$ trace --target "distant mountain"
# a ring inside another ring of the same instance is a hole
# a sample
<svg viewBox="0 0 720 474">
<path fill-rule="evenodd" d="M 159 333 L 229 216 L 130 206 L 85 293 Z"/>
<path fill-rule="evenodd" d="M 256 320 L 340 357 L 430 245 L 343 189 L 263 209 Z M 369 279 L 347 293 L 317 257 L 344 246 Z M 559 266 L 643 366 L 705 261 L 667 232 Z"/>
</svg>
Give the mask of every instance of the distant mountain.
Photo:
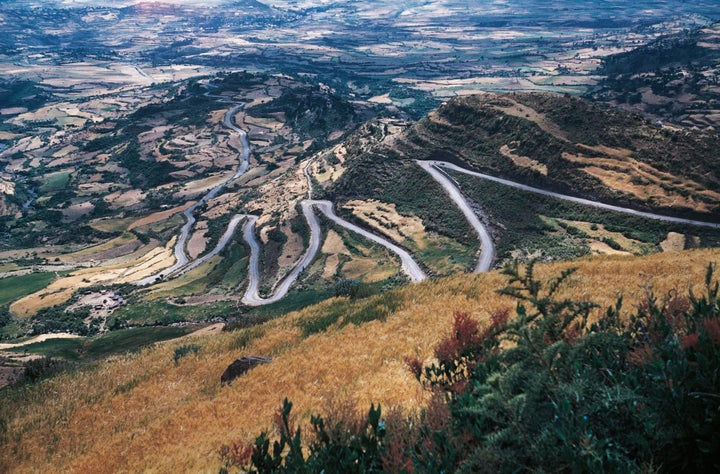
<svg viewBox="0 0 720 474">
<path fill-rule="evenodd" d="M 665 37 L 631 51 L 607 57 L 598 72 L 606 77 L 595 87 L 588 92 L 587 97 L 623 107 L 638 110 L 655 118 L 689 127 L 720 129 L 720 21 L 704 28 Z"/>
</svg>

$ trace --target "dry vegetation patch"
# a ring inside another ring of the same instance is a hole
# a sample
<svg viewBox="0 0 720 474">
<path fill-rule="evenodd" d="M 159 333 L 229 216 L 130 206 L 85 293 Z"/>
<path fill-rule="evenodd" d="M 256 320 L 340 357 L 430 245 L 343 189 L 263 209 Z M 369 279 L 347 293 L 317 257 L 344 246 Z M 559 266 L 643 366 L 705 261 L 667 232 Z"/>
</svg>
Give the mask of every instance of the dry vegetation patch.
<svg viewBox="0 0 720 474">
<path fill-rule="evenodd" d="M 615 242 L 622 249 L 615 249 L 615 252 L 603 252 L 606 253 L 622 253 L 629 254 L 631 253 L 638 254 L 642 253 L 640 241 L 629 238 L 620 232 L 615 232 L 607 230 L 603 224 L 599 224 L 582 221 L 576 221 L 561 219 L 556 220 L 576 228 L 586 234 L 591 238 L 601 241 L 609 239 Z M 595 247 L 598 249 L 603 249 L 608 246 L 599 246 L 597 241 Z"/>
<path fill-rule="evenodd" d="M 324 240 L 321 252 L 327 255 L 324 265 L 322 276 L 325 279 L 332 279 L 337 273 L 339 269 L 341 254 L 349 258 L 351 255 L 350 251 L 348 250 L 339 234 L 332 229 L 327 232 Z"/>
<path fill-rule="evenodd" d="M 309 173 L 322 185 L 327 185 L 336 181 L 341 177 L 345 170 L 344 166 L 347 149 L 341 144 L 322 154 L 319 159 L 313 160 L 309 165 Z"/>
<path fill-rule="evenodd" d="M 588 157 L 577 154 L 563 153 L 562 158 L 572 162 L 585 164 L 597 167 L 601 166 L 609 171 L 620 171 L 627 175 L 630 180 L 640 186 L 644 183 L 674 189 L 674 193 L 682 192 L 686 194 L 699 194 L 715 201 L 720 201 L 720 194 L 716 191 L 705 188 L 700 184 L 688 179 L 683 179 L 673 174 L 661 171 L 647 163 L 643 163 L 631 158 L 632 151 L 601 146 L 594 147 L 580 146 L 603 153 L 615 158 L 608 158 Z"/>
<path fill-rule="evenodd" d="M 623 250 L 614 249 L 604 242 L 598 241 L 592 241 L 588 243 L 589 247 L 594 254 L 609 255 L 631 255 L 631 253 Z"/>
<path fill-rule="evenodd" d="M 183 212 L 194 204 L 194 202 L 188 202 L 180 206 L 166 210 L 157 212 L 136 220 L 128 228 L 128 230 L 148 225 L 154 224 L 158 222 L 164 221 L 175 215 Z"/>
<path fill-rule="evenodd" d="M 11 472 L 46 470 L 69 472 L 168 471 L 216 471 L 219 466 L 218 447 L 236 441 L 252 442 L 260 430 L 270 427 L 271 419 L 285 396 L 293 400 L 300 425 L 306 426 L 310 414 L 323 411 L 331 400 L 351 398 L 358 410 L 366 411 L 371 402 L 412 410 L 423 404 L 426 396 L 403 363 L 404 356 L 415 356 L 428 361 L 434 346 L 449 332 L 453 311 L 465 311 L 484 323 L 493 309 L 514 307 L 515 302 L 494 292 L 505 284 L 505 277 L 496 273 L 455 276 L 398 289 L 395 297 L 404 303 L 384 321 L 341 327 L 302 338 L 301 322 L 346 304 L 349 310 L 355 303 L 337 298 L 252 329 L 193 339 L 202 348 L 196 355 L 183 358 L 175 366 L 172 353 L 179 343 L 160 344 L 143 352 L 100 363 L 96 368 L 46 380 L 33 387 L 32 397 L 2 405 L 0 412 L 7 421 L 7 444 L 0 454 L 0 466 Z M 644 257 L 593 257 L 574 262 L 538 266 L 535 273 L 544 280 L 573 264 L 580 267 L 558 296 L 592 300 L 604 306 L 614 303 L 619 292 L 624 295 L 626 308 L 632 308 L 650 287 L 660 297 L 673 289 L 702 284 L 707 263 L 719 259 L 719 250 L 703 250 Z M 255 368 L 230 386 L 220 387 L 219 377 L 227 365 L 242 355 L 264 355 L 274 357 L 271 363 Z"/>
<path fill-rule="evenodd" d="M 202 220 L 204 221 L 198 221 L 195 226 L 195 230 L 187 243 L 188 258 L 195 259 L 205 251 L 208 241 L 206 235 L 208 228 L 208 221 Z"/>
<path fill-rule="evenodd" d="M 659 184 L 651 183 L 644 184 L 636 182 L 633 176 L 623 171 L 617 171 L 596 166 L 587 166 L 582 169 L 585 173 L 598 179 L 607 187 L 635 197 L 644 202 L 651 202 L 655 205 L 672 208 L 676 207 L 690 209 L 700 212 L 710 212 L 718 206 L 716 205 L 710 205 L 706 202 L 696 200 L 693 195 L 685 196 L 669 190 Z"/>
<path fill-rule="evenodd" d="M 351 200 L 344 204 L 343 208 L 349 209 L 354 215 L 367 225 L 382 234 L 386 235 L 397 243 L 402 243 L 407 239 L 422 243 L 426 235 L 424 226 L 422 222 L 418 217 L 412 216 L 403 216 L 398 212 L 394 203 L 385 203 L 375 200 L 359 201 L 361 200 Z"/>
<path fill-rule="evenodd" d="M 260 196 L 252 202 L 254 208 L 262 209 L 263 213 L 257 224 L 259 228 L 272 220 L 273 216 L 281 221 L 289 221 L 297 215 L 295 205 L 307 196 L 307 181 L 301 168 L 289 169 L 289 164 L 276 170 L 274 174 L 268 175 L 264 183 L 259 186 Z"/>
<path fill-rule="evenodd" d="M 534 170 L 545 176 L 548 174 L 547 165 L 525 156 L 518 155 L 514 153 L 515 150 L 510 148 L 507 144 L 502 146 L 499 150 L 502 155 L 508 158 L 517 166 Z"/>
<path fill-rule="evenodd" d="M 165 247 L 145 248 L 146 252 L 135 260 L 128 263 L 107 262 L 102 266 L 79 269 L 71 274 L 54 281 L 44 289 L 16 301 L 10 306 L 10 311 L 22 318 L 26 318 L 31 316 L 41 309 L 46 308 L 64 303 L 79 289 L 91 286 L 128 283 L 137 281 L 160 272 L 174 263 L 174 238 Z"/>
<path fill-rule="evenodd" d="M 540 113 L 528 106 L 520 104 L 514 101 L 507 96 L 503 96 L 503 100 L 513 103 L 511 106 L 495 106 L 496 109 L 508 115 L 525 119 L 537 124 L 540 129 L 563 141 L 569 141 L 564 131 L 544 114 Z"/>
<path fill-rule="evenodd" d="M 664 252 L 671 252 L 680 251 L 685 249 L 686 241 L 686 235 L 674 232 L 669 232 L 666 239 L 660 243 L 660 246 Z"/>
</svg>

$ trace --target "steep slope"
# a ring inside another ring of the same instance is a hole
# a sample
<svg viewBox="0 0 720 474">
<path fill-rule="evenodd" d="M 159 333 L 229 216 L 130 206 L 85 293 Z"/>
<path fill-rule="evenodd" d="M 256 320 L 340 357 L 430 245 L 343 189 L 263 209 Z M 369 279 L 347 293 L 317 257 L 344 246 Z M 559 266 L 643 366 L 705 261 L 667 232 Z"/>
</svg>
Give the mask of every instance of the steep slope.
<svg viewBox="0 0 720 474">
<path fill-rule="evenodd" d="M 669 130 L 655 126 L 642 117 L 614 109 L 599 107 L 581 99 L 547 94 L 485 94 L 453 99 L 407 130 L 394 149 L 408 158 L 445 160 L 523 182 L 603 201 L 618 203 L 675 215 L 701 215 L 716 220 L 720 217 L 720 194 L 716 191 L 720 182 L 720 159 L 717 154 L 720 138 L 714 133 L 703 134 L 680 130 Z"/>
<path fill-rule="evenodd" d="M 338 203 L 341 210 L 352 207 L 353 216 L 382 232 L 383 227 L 376 202 L 385 207 L 392 205 L 399 215 L 418 220 L 422 225 L 468 252 L 477 249 L 477 238 L 456 206 L 447 206 L 448 197 L 439 184 L 417 165 L 416 159 L 450 161 L 464 168 L 561 194 L 661 215 L 717 222 L 720 217 L 718 183 L 720 160 L 715 151 L 719 141 L 716 134 L 673 130 L 657 127 L 638 115 L 565 96 L 545 94 L 483 94 L 452 99 L 420 121 L 411 124 L 389 121 L 369 123 L 336 149 L 321 157 L 322 166 L 343 170 L 325 173 L 326 197 Z M 636 219 L 626 213 L 600 212 L 586 205 L 568 206 L 560 201 L 445 169 L 460 187 L 470 206 L 490 230 L 497 252 L 497 261 L 534 255 L 547 259 L 567 259 L 595 252 L 602 253 L 626 252 L 641 253 L 661 251 L 670 235 L 683 234 L 684 248 L 716 245 L 716 230 L 684 225 L 672 225 L 651 219 Z M 358 201 L 371 208 L 364 216 L 355 211 Z M 437 244 L 432 251 L 444 251 Z"/>
<path fill-rule="evenodd" d="M 403 363 L 406 356 L 428 360 L 434 347 L 450 330 L 453 311 L 464 311 L 484 323 L 494 309 L 514 309 L 515 301 L 494 293 L 507 282 L 503 276 L 495 272 L 482 275 L 462 275 L 418 284 L 362 300 L 333 299 L 316 306 L 252 328 L 158 345 L 138 353 L 99 363 L 96 367 L 70 373 L 27 386 L 0 391 L 0 469 L 4 472 L 56 471 L 77 472 L 157 471 L 217 471 L 221 464 L 219 446 L 253 440 L 259 431 L 270 426 L 273 415 L 285 396 L 293 400 L 300 425 L 305 425 L 311 413 L 325 410 L 331 402 L 350 398 L 363 411 L 371 401 L 408 410 L 418 407 L 427 397 Z M 707 264 L 720 258 L 719 250 L 703 250 L 641 257 L 595 257 L 572 262 L 579 269 L 558 296 L 594 300 L 603 308 L 614 303 L 619 292 L 624 295 L 627 315 L 650 288 L 658 296 L 702 285 Z M 229 386 L 220 386 L 219 376 L 231 361 L 243 355 L 272 356 L 273 362 L 256 368 Z M 536 273 L 546 281 L 571 263 L 538 266 Z M 185 350 L 185 357 L 175 356 L 189 345 L 197 345 L 197 351 Z M 600 317 L 604 312 L 599 308 L 592 317 Z"/>
</svg>

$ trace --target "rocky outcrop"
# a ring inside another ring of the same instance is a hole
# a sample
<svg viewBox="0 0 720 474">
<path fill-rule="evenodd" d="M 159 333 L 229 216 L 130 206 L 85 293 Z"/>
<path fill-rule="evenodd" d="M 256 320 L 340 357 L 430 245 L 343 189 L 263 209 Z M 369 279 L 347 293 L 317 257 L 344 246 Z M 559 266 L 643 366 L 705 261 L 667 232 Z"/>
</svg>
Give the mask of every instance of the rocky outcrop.
<svg viewBox="0 0 720 474">
<path fill-rule="evenodd" d="M 221 383 L 230 385 L 232 381 L 258 365 L 270 362 L 272 359 L 268 357 L 256 356 L 245 356 L 236 360 L 228 366 L 221 376 Z"/>
</svg>

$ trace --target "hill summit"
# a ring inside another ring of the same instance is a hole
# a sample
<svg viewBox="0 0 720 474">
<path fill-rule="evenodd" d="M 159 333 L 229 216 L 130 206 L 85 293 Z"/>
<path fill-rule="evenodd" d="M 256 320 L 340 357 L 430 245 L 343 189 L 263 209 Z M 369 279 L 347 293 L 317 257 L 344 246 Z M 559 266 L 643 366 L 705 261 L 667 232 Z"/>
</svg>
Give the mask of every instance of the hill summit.
<svg viewBox="0 0 720 474">
<path fill-rule="evenodd" d="M 715 133 L 695 133 L 654 124 L 639 115 L 594 104 L 582 99 L 559 95 L 535 93 L 517 93 L 504 95 L 484 94 L 452 99 L 408 129 L 398 146 L 403 153 L 423 159 L 440 159 L 452 161 L 500 176 L 518 179 L 525 182 L 607 201 L 676 213 L 695 213 L 720 217 L 720 195 L 716 191 L 720 178 L 720 164 L 713 152 L 720 144 L 720 140 Z"/>
</svg>

